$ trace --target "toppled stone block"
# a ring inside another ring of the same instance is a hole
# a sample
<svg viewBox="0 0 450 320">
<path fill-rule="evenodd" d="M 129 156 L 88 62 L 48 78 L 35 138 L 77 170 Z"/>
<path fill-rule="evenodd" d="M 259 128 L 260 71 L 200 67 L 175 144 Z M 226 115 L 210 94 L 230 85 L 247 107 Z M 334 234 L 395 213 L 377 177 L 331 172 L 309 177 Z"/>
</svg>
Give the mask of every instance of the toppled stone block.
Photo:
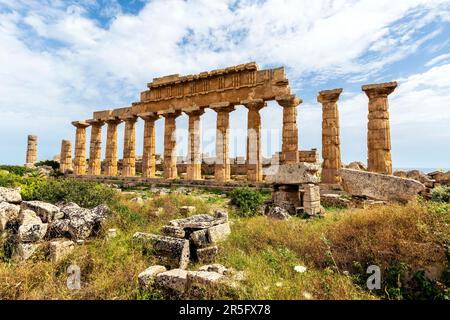
<svg viewBox="0 0 450 320">
<path fill-rule="evenodd" d="M 197 248 L 201 248 L 207 246 L 210 242 L 209 238 L 208 237 L 208 231 L 207 229 L 203 229 L 201 230 L 195 231 L 191 233 L 190 238 L 191 240 Z"/>
<path fill-rule="evenodd" d="M 157 275 L 163 272 L 167 271 L 167 269 L 163 266 L 159 265 L 155 265 L 148 268 L 142 272 L 138 275 L 138 280 L 141 288 L 144 289 L 149 289 L 154 282 Z"/>
<path fill-rule="evenodd" d="M 179 208 L 179 210 L 180 214 L 186 216 L 193 213 L 196 209 L 194 206 L 183 206 Z"/>
<path fill-rule="evenodd" d="M 39 243 L 18 243 L 15 248 L 13 259 L 15 261 L 25 261 L 32 257 L 34 254 L 39 248 L 41 244 Z"/>
<path fill-rule="evenodd" d="M 207 231 L 207 237 L 210 243 L 215 243 L 224 240 L 231 234 L 231 230 L 228 222 L 226 223 L 221 224 L 208 228 Z"/>
<path fill-rule="evenodd" d="M 339 169 L 338 173 L 342 178 L 342 184 L 345 191 L 353 196 L 359 196 L 366 197 L 377 200 L 400 202 L 406 202 L 412 199 L 417 195 L 425 190 L 425 186 L 421 183 L 415 180 L 380 174 L 349 169 Z"/>
<path fill-rule="evenodd" d="M 186 229 L 203 229 L 211 227 L 226 222 L 224 218 L 216 218 L 212 216 L 205 214 L 200 214 L 202 215 L 197 215 L 182 219 L 173 220 L 169 222 L 169 225 Z"/>
<path fill-rule="evenodd" d="M 183 269 L 187 268 L 189 263 L 190 253 L 189 242 L 188 240 L 164 236 L 160 236 L 151 234 L 142 233 L 138 232 L 133 235 L 133 239 L 141 243 L 148 249 L 153 250 L 156 255 L 160 260 L 163 264 L 173 268 L 178 268 Z"/>
<path fill-rule="evenodd" d="M 18 240 L 21 242 L 36 242 L 42 239 L 46 235 L 48 224 L 42 222 L 40 218 L 36 214 L 34 211 L 28 210 L 21 210 L 19 216 L 20 221 L 21 219 L 21 224 L 18 230 Z"/>
<path fill-rule="evenodd" d="M 214 218 L 224 220 L 224 222 L 228 222 L 229 218 L 228 212 L 224 210 L 220 209 L 216 209 L 214 212 Z"/>
<path fill-rule="evenodd" d="M 429 176 L 422 172 L 418 170 L 414 170 L 410 171 L 396 171 L 394 172 L 394 176 L 411 179 L 418 181 L 422 183 L 427 187 L 429 188 L 433 188 L 434 186 L 435 180 L 431 179 Z"/>
<path fill-rule="evenodd" d="M 156 277 L 155 283 L 160 287 L 174 292 L 178 294 L 185 294 L 187 287 L 187 278 L 188 272 L 182 269 L 175 269 L 160 273 Z"/>
<path fill-rule="evenodd" d="M 6 230 L 8 223 L 18 218 L 20 210 L 20 206 L 16 205 L 6 202 L 0 202 L 0 232 L 2 232 Z"/>
<path fill-rule="evenodd" d="M 213 247 L 200 248 L 196 250 L 196 252 L 199 263 L 209 263 L 213 262 L 219 251 L 217 246 L 211 246 Z"/>
<path fill-rule="evenodd" d="M 205 265 L 199 268 L 199 271 L 202 271 L 215 272 L 223 275 L 227 275 L 229 273 L 227 268 L 224 266 L 220 264 L 207 264 L 209 265 Z"/>
<path fill-rule="evenodd" d="M 296 208 L 302 206 L 300 195 L 299 186 L 295 185 L 284 185 L 282 186 L 274 186 L 272 193 L 272 200 L 274 205 L 279 207 L 291 213 L 296 213 Z"/>
<path fill-rule="evenodd" d="M 51 241 L 49 247 L 49 257 L 52 262 L 57 263 L 69 255 L 73 250 L 75 246 L 75 245 L 74 241 L 62 239 L 60 240 Z"/>
<path fill-rule="evenodd" d="M 345 167 L 348 169 L 358 170 L 363 171 L 367 171 L 367 168 L 365 164 L 359 161 L 356 161 L 352 162 Z"/>
<path fill-rule="evenodd" d="M 311 163 L 296 163 L 292 164 L 273 165 L 266 173 L 266 177 L 265 179 L 266 183 L 277 184 L 296 184 L 294 185 L 309 183 L 320 183 L 320 175 L 321 167 L 319 164 Z"/>
<path fill-rule="evenodd" d="M 193 285 L 202 285 L 208 287 L 213 287 L 218 284 L 219 284 L 226 279 L 226 277 L 220 273 L 208 271 L 191 271 L 187 273 L 187 286 L 190 287 Z"/>
<path fill-rule="evenodd" d="M 10 203 L 17 204 L 21 203 L 22 199 L 20 193 L 21 192 L 17 189 L 11 188 L 0 187 L 0 202 L 6 202 Z"/>
<path fill-rule="evenodd" d="M 60 208 L 52 204 L 41 201 L 23 201 L 21 204 L 21 208 L 24 210 L 28 209 L 33 211 L 41 218 L 42 222 L 47 223 L 64 217 L 64 213 L 60 211 Z"/>
<path fill-rule="evenodd" d="M 162 229 L 162 233 L 166 236 L 168 236 L 178 238 L 185 238 L 186 234 L 186 233 L 183 228 L 181 228 L 173 226 L 164 226 Z"/>
<path fill-rule="evenodd" d="M 291 218 L 288 211 L 285 209 L 278 206 L 270 206 L 267 211 L 266 214 L 267 217 L 272 219 L 279 220 L 286 220 Z"/>
<path fill-rule="evenodd" d="M 336 194 L 322 194 L 321 197 L 321 204 L 327 206 L 332 206 L 336 207 L 349 208 L 351 204 L 350 200 L 342 198 L 340 195 Z"/>
</svg>

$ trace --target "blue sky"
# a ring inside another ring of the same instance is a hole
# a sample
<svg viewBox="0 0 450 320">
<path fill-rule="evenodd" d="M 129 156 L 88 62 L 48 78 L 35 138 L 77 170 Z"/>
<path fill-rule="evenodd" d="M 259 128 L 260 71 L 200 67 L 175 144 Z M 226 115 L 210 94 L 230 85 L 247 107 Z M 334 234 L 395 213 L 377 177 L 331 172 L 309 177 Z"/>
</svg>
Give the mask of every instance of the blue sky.
<svg viewBox="0 0 450 320">
<path fill-rule="evenodd" d="M 393 163 L 395 167 L 449 168 L 450 161 L 450 0 L 313 0 L 219 1 L 199 0 L 195 1 L 165 0 L 142 1 L 92 0 L 72 1 L 52 0 L 42 1 L 0 0 L 0 163 L 24 163 L 27 134 L 38 134 L 38 159 L 48 159 L 59 153 L 61 139 L 74 139 L 74 129 L 69 122 L 90 118 L 93 111 L 128 106 L 139 98 L 139 93 L 153 77 L 176 73 L 191 74 L 255 60 L 262 68 L 284 65 L 293 91 L 304 100 L 298 111 L 300 149 L 321 148 L 321 109 L 315 98 L 319 90 L 341 87 L 345 90 L 338 104 L 341 116 L 341 145 L 343 162 L 366 161 L 367 98 L 361 91 L 361 85 L 396 80 L 400 85 L 390 98 Z M 268 107 L 262 110 L 263 150 L 265 157 L 281 149 L 281 108 L 270 102 Z M 239 106 L 231 115 L 231 155 L 245 155 L 246 109 Z M 202 118 L 204 151 L 214 154 L 215 113 L 208 110 Z M 178 152 L 181 156 L 187 152 L 187 116 L 178 117 Z M 157 152 L 163 153 L 163 120 L 157 121 Z M 137 153 L 141 154 L 143 125 L 137 125 Z"/>
</svg>

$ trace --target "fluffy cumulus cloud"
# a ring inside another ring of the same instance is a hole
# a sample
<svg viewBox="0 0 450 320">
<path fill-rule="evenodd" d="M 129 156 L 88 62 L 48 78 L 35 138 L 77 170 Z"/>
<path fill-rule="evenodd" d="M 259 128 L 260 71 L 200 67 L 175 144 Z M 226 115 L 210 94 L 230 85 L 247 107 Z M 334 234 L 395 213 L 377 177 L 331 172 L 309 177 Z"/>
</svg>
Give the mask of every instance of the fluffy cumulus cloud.
<svg viewBox="0 0 450 320">
<path fill-rule="evenodd" d="M 206 0 L 99 1 L 85 0 L 78 1 L 44 0 L 40 1 L 0 0 L 0 162 L 19 163 L 23 162 L 26 134 L 33 133 L 40 137 L 39 158 L 50 158 L 59 151 L 59 140 L 75 136 L 69 121 L 89 118 L 92 111 L 130 105 L 153 77 L 176 73 L 194 73 L 255 60 L 262 67 L 285 65 L 294 92 L 306 101 L 299 109 L 300 143 L 302 148 L 320 147 L 321 110 L 315 99 L 318 90 L 341 86 L 345 90 L 340 102 L 343 156 L 345 161 L 366 159 L 367 98 L 360 91 L 361 84 L 398 79 L 400 86 L 391 98 L 391 110 L 394 162 L 397 166 L 450 167 L 449 98 L 450 45 L 448 38 L 450 19 L 450 0 L 419 0 L 399 1 L 377 0 L 241 0 L 210 1 Z M 265 156 L 280 150 L 281 109 L 272 102 L 263 112 L 263 147 Z M 205 152 L 214 153 L 215 113 L 211 111 L 203 116 Z M 237 129 L 232 135 L 231 154 L 245 155 L 245 135 Z M 231 116 L 232 127 L 246 128 L 246 109 L 238 108 Z M 162 120 L 157 125 L 158 151 L 162 152 Z M 187 140 L 179 134 L 180 155 L 186 152 Z M 176 121 L 180 128 L 186 128 L 188 119 L 184 116 Z M 138 133 L 138 149 L 142 142 Z"/>
</svg>

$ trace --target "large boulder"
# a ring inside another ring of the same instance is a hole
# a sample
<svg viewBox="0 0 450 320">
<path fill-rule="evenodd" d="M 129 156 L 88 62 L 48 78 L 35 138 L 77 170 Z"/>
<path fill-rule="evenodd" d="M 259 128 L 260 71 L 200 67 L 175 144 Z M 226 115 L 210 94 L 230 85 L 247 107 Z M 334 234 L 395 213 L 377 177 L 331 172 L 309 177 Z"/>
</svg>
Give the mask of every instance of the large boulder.
<svg viewBox="0 0 450 320">
<path fill-rule="evenodd" d="M 7 202 L 17 204 L 21 202 L 22 200 L 20 193 L 21 192 L 17 189 L 11 188 L 0 187 L 0 202 Z"/>
<path fill-rule="evenodd" d="M 44 238 L 47 232 L 48 224 L 42 222 L 40 218 L 36 214 L 34 211 L 28 210 L 21 210 L 19 217 L 21 224 L 18 230 L 18 240 L 21 242 L 36 242 Z"/>
<path fill-rule="evenodd" d="M 295 164 L 288 164 L 274 165 L 269 168 L 266 172 L 266 177 L 265 179 L 266 183 L 277 184 L 296 184 L 294 185 L 309 183 L 320 183 L 320 176 L 321 168 L 320 164 L 310 163 L 297 163 Z"/>
<path fill-rule="evenodd" d="M 9 222 L 19 217 L 20 207 L 20 206 L 8 203 L 9 202 L 0 202 L 0 232 L 1 232 L 5 231 Z"/>
<path fill-rule="evenodd" d="M 165 265 L 171 268 L 175 268 L 186 269 L 189 263 L 190 253 L 189 241 L 184 239 L 170 237 L 138 232 L 133 235 L 133 240 L 142 244 L 147 249 L 152 251 L 161 262 L 161 264 Z"/>
<path fill-rule="evenodd" d="M 58 207 L 52 204 L 41 201 L 23 201 L 21 204 L 21 208 L 24 210 L 28 209 L 34 211 L 41 218 L 42 222 L 47 223 L 59 219 L 63 218 L 64 214 L 60 210 Z"/>
<path fill-rule="evenodd" d="M 406 202 L 410 200 L 420 193 L 425 191 L 425 186 L 421 183 L 415 180 L 402 178 L 388 175 L 349 169 L 339 169 L 338 173 L 342 178 L 342 186 L 346 192 L 353 196 L 359 196 L 377 200 L 400 202 Z"/>
</svg>

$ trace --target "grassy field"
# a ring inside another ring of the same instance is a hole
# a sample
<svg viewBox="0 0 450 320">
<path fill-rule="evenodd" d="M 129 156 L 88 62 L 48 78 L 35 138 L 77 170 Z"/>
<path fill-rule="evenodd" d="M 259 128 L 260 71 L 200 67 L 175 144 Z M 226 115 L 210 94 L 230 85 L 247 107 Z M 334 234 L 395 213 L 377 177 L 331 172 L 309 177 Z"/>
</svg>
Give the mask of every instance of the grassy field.
<svg viewBox="0 0 450 320">
<path fill-rule="evenodd" d="M 102 235 L 76 247 L 74 252 L 58 264 L 44 260 L 45 249 L 29 261 L 14 265 L 0 250 L 0 299 L 171 299 L 157 291 L 142 292 L 139 288 L 137 278 L 139 273 L 155 262 L 153 256 L 142 254 L 142 248 L 132 243 L 131 238 L 135 231 L 158 233 L 160 228 L 170 220 L 182 217 L 178 209 L 184 205 L 196 206 L 196 211 L 191 214 L 210 213 L 216 208 L 225 208 L 230 211 L 232 234 L 226 241 L 220 244 L 220 252 L 217 262 L 236 269 L 245 271 L 247 277 L 240 288 L 229 292 L 215 292 L 212 298 L 263 299 L 448 299 L 450 295 L 449 244 L 450 209 L 448 204 L 417 200 L 407 205 L 395 205 L 365 209 L 343 210 L 329 208 L 324 218 L 306 220 L 295 217 L 287 221 L 273 221 L 259 215 L 243 217 L 229 203 L 229 199 L 221 194 L 195 191 L 191 194 L 173 193 L 165 195 L 155 195 L 147 191 L 136 191 L 144 200 L 142 204 L 132 201 L 136 194 L 130 193 L 116 193 L 108 201 L 112 211 L 103 229 L 116 228 L 119 236 L 108 240 Z M 382 289 L 373 291 L 366 290 L 366 268 L 371 265 L 379 265 L 382 271 Z M 72 263 L 81 267 L 82 289 L 75 291 L 67 289 L 67 269 Z M 294 270 L 295 266 L 306 266 L 306 271 L 301 273 Z"/>
</svg>

